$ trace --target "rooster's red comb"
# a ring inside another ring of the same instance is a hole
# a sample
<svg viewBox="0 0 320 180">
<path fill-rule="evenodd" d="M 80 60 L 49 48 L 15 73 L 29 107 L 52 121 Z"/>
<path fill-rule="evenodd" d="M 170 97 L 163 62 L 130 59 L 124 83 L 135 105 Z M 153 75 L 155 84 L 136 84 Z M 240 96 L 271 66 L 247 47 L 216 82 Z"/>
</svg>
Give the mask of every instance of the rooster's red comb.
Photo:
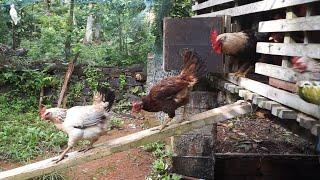
<svg viewBox="0 0 320 180">
<path fill-rule="evenodd" d="M 217 40 L 218 36 L 218 32 L 216 30 L 212 30 L 214 31 L 211 31 L 210 36 L 211 46 L 214 51 L 218 54 L 221 54 L 221 47 L 219 46 L 219 42 Z"/>
</svg>

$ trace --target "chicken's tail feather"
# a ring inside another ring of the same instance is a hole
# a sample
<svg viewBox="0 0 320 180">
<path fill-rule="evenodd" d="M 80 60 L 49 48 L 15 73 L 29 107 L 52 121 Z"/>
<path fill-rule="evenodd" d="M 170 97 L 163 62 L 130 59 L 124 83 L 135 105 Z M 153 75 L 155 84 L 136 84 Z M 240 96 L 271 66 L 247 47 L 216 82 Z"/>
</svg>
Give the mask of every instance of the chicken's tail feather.
<svg viewBox="0 0 320 180">
<path fill-rule="evenodd" d="M 184 53 L 183 58 L 184 63 L 183 68 L 180 74 L 180 76 L 190 82 L 190 86 L 192 86 L 197 83 L 200 78 L 206 75 L 207 71 L 206 64 L 202 58 L 194 51 L 188 50 L 187 49 Z"/>
<path fill-rule="evenodd" d="M 106 108 L 106 111 L 110 111 L 111 108 L 113 104 L 115 99 L 115 95 L 113 91 L 110 89 L 106 87 L 101 87 L 95 92 L 93 100 L 93 104 L 97 104 L 101 102 L 108 102 L 108 104 Z"/>
</svg>

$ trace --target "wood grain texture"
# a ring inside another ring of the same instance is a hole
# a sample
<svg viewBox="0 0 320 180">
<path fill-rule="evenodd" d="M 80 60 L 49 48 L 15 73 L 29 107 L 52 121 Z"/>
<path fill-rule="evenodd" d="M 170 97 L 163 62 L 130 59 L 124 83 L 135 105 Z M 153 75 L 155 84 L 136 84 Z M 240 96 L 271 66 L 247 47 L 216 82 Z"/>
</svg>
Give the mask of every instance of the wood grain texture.
<svg viewBox="0 0 320 180">
<path fill-rule="evenodd" d="M 260 1 L 236 7 L 223 10 L 195 16 L 193 17 L 212 17 L 220 15 L 240 16 L 242 15 L 255 13 L 284 8 L 308 3 L 320 1 L 318 0 L 262 0 L 264 1 Z"/>
<path fill-rule="evenodd" d="M 263 21 L 259 23 L 259 32 L 282 32 L 301 31 L 309 31 L 320 30 L 320 16 L 311 16 L 309 17 L 303 17 L 291 19 L 284 19 L 267 21 Z"/>
<path fill-rule="evenodd" d="M 255 50 L 259 53 L 275 55 L 288 56 L 304 56 L 306 57 L 319 59 L 320 57 L 320 44 L 316 44 L 308 43 L 310 44 L 296 43 L 272 43 L 262 42 L 258 42 L 257 45 L 257 50 Z"/>
</svg>

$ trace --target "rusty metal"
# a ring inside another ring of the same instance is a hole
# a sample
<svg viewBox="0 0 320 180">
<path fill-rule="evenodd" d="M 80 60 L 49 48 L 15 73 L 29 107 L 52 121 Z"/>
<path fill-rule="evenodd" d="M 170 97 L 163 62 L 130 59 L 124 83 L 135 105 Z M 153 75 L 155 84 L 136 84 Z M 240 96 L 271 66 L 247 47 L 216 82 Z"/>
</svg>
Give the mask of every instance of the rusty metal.
<svg viewBox="0 0 320 180">
<path fill-rule="evenodd" d="M 194 50 L 206 61 L 207 65 L 208 72 L 219 73 L 224 73 L 223 59 L 222 55 L 218 55 L 214 53 L 211 47 L 210 39 L 210 35 L 211 31 L 215 30 L 219 33 L 221 32 L 223 24 L 223 17 L 209 17 L 207 18 L 189 18 L 177 19 L 165 18 L 164 21 L 164 69 L 167 71 L 172 70 L 176 70 L 181 69 L 183 62 L 180 54 L 183 49 L 189 49 Z"/>
</svg>

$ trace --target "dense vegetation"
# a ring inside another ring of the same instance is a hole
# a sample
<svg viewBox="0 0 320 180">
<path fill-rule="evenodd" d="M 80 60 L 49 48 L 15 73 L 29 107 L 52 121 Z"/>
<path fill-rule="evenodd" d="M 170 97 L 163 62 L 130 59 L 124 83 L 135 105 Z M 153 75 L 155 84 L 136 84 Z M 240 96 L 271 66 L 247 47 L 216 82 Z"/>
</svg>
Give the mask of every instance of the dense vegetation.
<svg viewBox="0 0 320 180">
<path fill-rule="evenodd" d="M 147 53 L 154 51 L 156 41 L 161 42 L 161 21 L 164 16 L 181 17 L 190 16 L 191 4 L 188 0 L 165 1 L 155 0 L 110 0 L 91 4 L 86 1 L 75 1 L 72 18 L 70 15 L 71 5 L 60 0 L 43 1 L 37 0 L 0 0 L 0 44 L 15 49 L 24 48 L 28 50 L 27 56 L 0 55 L 0 160 L 19 161 L 27 161 L 46 152 L 58 151 L 59 147 L 66 144 L 66 138 L 64 134 L 58 131 L 51 125 L 39 119 L 38 114 L 38 106 L 40 90 L 43 87 L 49 87 L 54 92 L 52 96 L 46 98 L 44 103 L 51 104 L 56 100 L 63 81 L 55 75 L 48 74 L 45 67 L 41 69 L 29 69 L 35 64 L 48 65 L 56 62 L 67 63 L 74 57 L 76 53 L 81 52 L 78 62 L 89 66 L 84 69 L 85 77 L 85 83 L 93 90 L 97 88 L 97 80 L 101 75 L 91 65 L 118 66 L 124 66 L 137 63 L 145 63 Z M 84 87 L 83 83 L 70 84 L 68 100 L 79 97 Z M 13 26 L 9 13 L 11 3 L 15 4 L 18 15 L 21 19 L 16 26 Z M 92 41 L 86 42 L 85 37 L 89 16 L 94 18 Z"/>
</svg>

